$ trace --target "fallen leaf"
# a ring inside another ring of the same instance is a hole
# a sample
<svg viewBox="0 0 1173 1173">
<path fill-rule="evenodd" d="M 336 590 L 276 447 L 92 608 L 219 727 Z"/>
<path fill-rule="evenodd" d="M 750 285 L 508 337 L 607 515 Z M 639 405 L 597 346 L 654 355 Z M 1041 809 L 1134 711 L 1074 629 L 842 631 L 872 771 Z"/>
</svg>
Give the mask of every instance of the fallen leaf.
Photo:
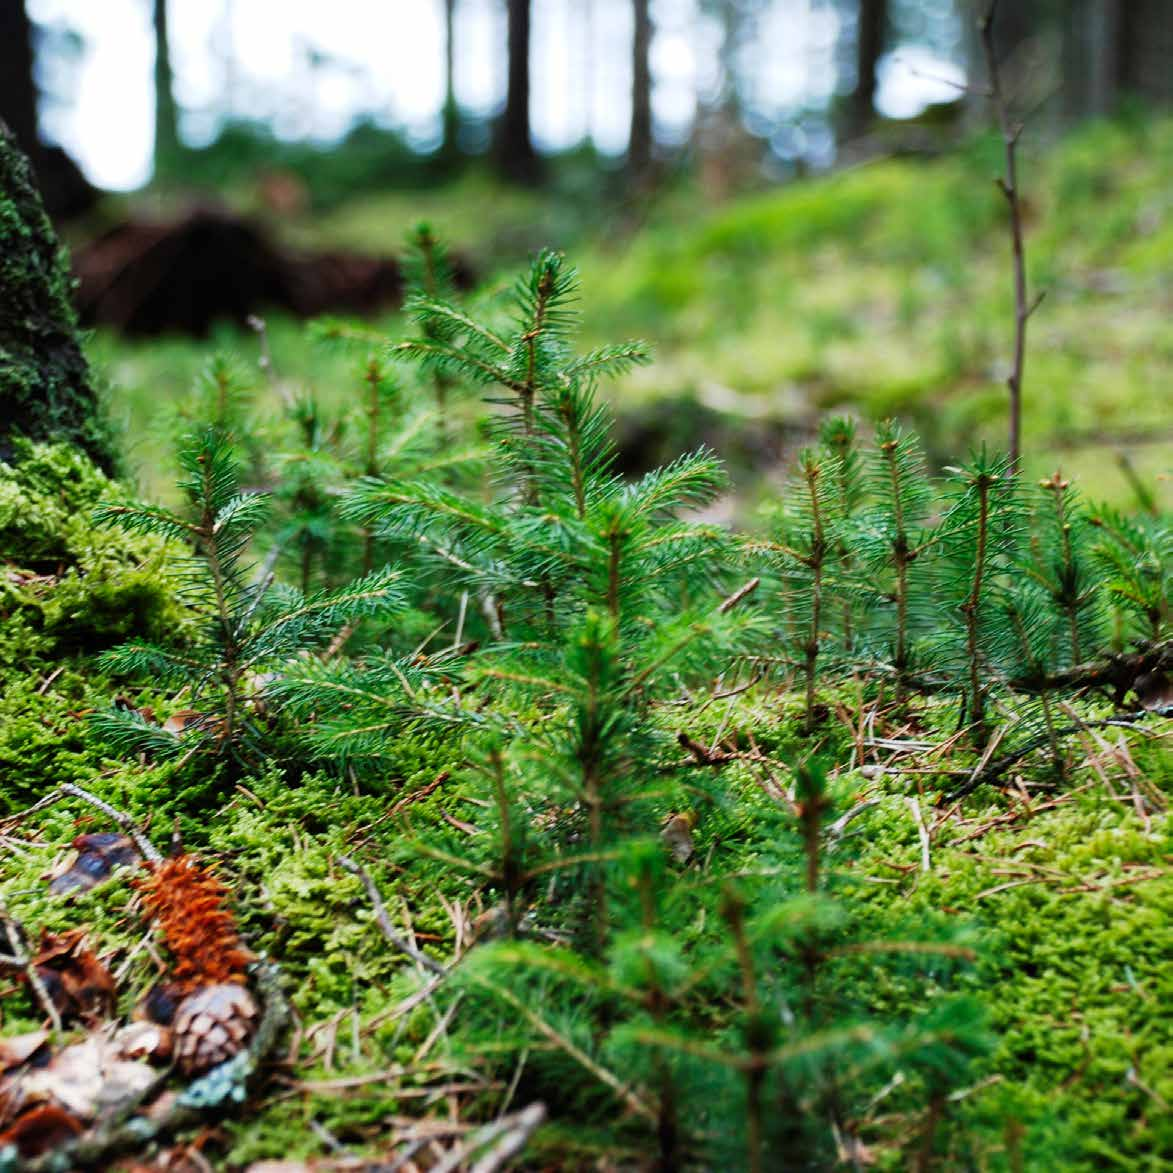
<svg viewBox="0 0 1173 1173">
<path fill-rule="evenodd" d="M 49 1036 L 47 1031 L 40 1030 L 0 1039 L 0 1074 L 23 1064 L 33 1057 L 45 1045 Z"/>
<path fill-rule="evenodd" d="M 136 1021 L 117 1029 L 112 1040 L 120 1057 L 126 1059 L 165 1059 L 170 1056 L 172 1044 L 171 1032 L 168 1027 L 151 1021 Z"/>
<path fill-rule="evenodd" d="M 661 832 L 661 838 L 672 854 L 677 863 L 686 864 L 695 850 L 692 831 L 698 819 L 694 811 L 670 815 L 664 822 Z"/>
<path fill-rule="evenodd" d="M 179 710 L 166 718 L 162 724 L 163 730 L 178 736 L 190 727 L 198 725 L 207 718 L 204 713 L 194 710 Z"/>
<path fill-rule="evenodd" d="M 34 1107 L 22 1115 L 9 1127 L 0 1134 L 0 1149 L 10 1145 L 15 1147 L 22 1157 L 31 1158 L 48 1152 L 79 1135 L 84 1129 L 83 1125 L 66 1111 L 53 1104 L 42 1104 Z"/>
<path fill-rule="evenodd" d="M 103 1017 L 113 1006 L 115 998 L 115 983 L 107 968 L 85 944 L 85 929 L 76 929 L 58 934 L 42 932 L 38 951 L 33 960 L 37 973 L 63 1019 L 77 1018 L 91 1023 Z"/>
<path fill-rule="evenodd" d="M 98 1035 L 91 1035 L 81 1042 L 64 1048 L 47 1065 L 8 1076 L 0 1084 L 0 1098 L 9 1105 L 9 1113 L 23 1113 L 36 1104 L 54 1104 L 82 1121 L 90 1121 L 103 1111 L 114 1108 L 143 1093 L 155 1083 L 158 1073 L 146 1062 L 121 1059 L 111 1040 Z"/>
</svg>

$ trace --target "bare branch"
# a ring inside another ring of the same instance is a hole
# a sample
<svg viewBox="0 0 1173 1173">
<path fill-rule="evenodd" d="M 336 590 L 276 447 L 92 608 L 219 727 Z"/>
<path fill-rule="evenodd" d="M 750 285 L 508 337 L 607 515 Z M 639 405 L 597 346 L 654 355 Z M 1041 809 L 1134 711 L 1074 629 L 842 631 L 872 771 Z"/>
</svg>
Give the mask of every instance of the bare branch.
<svg viewBox="0 0 1173 1173">
<path fill-rule="evenodd" d="M 1011 234 L 1015 299 L 1015 326 L 1012 370 L 1007 379 L 1010 400 L 1009 453 L 1012 472 L 1019 472 L 1021 454 L 1022 390 L 1025 362 L 1026 323 L 1043 298 L 1039 296 L 1028 302 L 1022 211 L 1018 180 L 1017 148 L 1024 124 L 1011 121 L 1009 106 L 1002 83 L 994 40 L 994 29 L 998 0 L 991 0 L 978 26 L 986 62 L 989 85 L 988 95 L 993 105 L 1004 146 L 1005 173 L 995 181 L 1008 203 Z"/>
<path fill-rule="evenodd" d="M 139 829 L 130 817 L 81 787 L 70 783 L 64 783 L 59 786 L 59 791 L 63 794 L 79 798 L 104 813 L 130 837 L 142 856 L 150 863 L 161 863 L 163 858 L 161 853 Z"/>
</svg>

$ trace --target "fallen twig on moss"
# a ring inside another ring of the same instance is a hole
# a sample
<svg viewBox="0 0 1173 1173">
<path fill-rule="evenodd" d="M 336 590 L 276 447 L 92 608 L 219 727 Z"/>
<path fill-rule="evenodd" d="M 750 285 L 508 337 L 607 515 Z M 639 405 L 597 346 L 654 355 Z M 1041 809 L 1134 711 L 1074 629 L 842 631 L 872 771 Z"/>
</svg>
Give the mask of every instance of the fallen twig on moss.
<svg viewBox="0 0 1173 1173">
<path fill-rule="evenodd" d="M 377 923 L 387 941 L 394 947 L 420 965 L 438 975 L 445 975 L 448 971 L 446 967 L 418 949 L 396 932 L 390 921 L 381 895 L 373 880 L 363 867 L 348 856 L 340 854 L 337 859 L 341 866 L 360 880 L 373 906 Z"/>
<path fill-rule="evenodd" d="M 81 787 L 71 783 L 63 783 L 58 787 L 60 794 L 80 798 L 104 813 L 129 836 L 145 859 L 151 863 L 161 863 L 163 856 L 138 828 L 130 817 Z"/>
<path fill-rule="evenodd" d="M 505 1163 L 522 1151 L 534 1131 L 544 1122 L 547 1113 L 544 1104 L 536 1102 L 515 1113 L 510 1114 L 476 1131 L 454 1146 L 447 1156 L 432 1168 L 432 1173 L 453 1173 L 464 1165 L 469 1158 L 489 1145 L 493 1146 L 471 1168 L 471 1173 L 494 1173 L 504 1167 Z"/>
<path fill-rule="evenodd" d="M 54 1041 L 60 1037 L 63 1027 L 61 1015 L 47 989 L 24 939 L 23 929 L 18 922 L 8 917 L 4 908 L 0 904 L 0 914 L 4 919 L 4 929 L 11 951 L 11 956 L 0 955 L 0 966 L 10 966 L 23 972 L 36 999 L 46 1014 L 52 1027 Z"/>
<path fill-rule="evenodd" d="M 950 803 L 967 796 L 984 784 L 992 784 L 1029 754 L 1049 744 L 1052 738 L 1064 737 L 1091 729 L 1113 726 L 1133 727 L 1154 714 L 1147 709 L 1128 714 L 1089 721 L 1080 721 L 1034 738 L 1010 752 L 990 762 L 980 769 L 975 771 L 967 781 L 944 798 L 944 803 Z"/>
</svg>

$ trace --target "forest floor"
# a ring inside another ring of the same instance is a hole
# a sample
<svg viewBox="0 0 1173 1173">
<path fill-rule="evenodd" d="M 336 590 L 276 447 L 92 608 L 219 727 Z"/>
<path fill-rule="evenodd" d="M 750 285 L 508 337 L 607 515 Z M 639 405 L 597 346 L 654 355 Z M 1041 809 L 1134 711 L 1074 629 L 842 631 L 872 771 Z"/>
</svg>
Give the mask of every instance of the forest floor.
<svg viewBox="0 0 1173 1173">
<path fill-rule="evenodd" d="M 436 983 L 435 966 L 469 967 L 481 888 L 405 847 L 436 828 L 455 845 L 484 838 L 489 804 L 477 798 L 461 739 L 415 727 L 396 737 L 376 766 L 339 769 L 297 756 L 295 721 L 258 706 L 273 754 L 244 778 L 116 755 L 95 736 L 87 717 L 112 706 L 180 715 L 191 697 L 107 673 L 96 655 L 134 635 L 181 640 L 198 622 L 176 599 L 176 548 L 94 526 L 94 505 L 125 491 L 174 500 L 173 437 L 191 414 L 190 386 L 217 347 L 256 369 L 257 337 L 223 328 L 208 342 L 169 338 L 132 343 L 98 332 L 88 342 L 128 456 L 128 490 L 110 484 L 73 454 L 50 450 L 0 473 L 0 906 L 30 937 L 82 928 L 117 981 L 116 1008 L 126 1016 L 163 967 L 126 870 L 64 897 L 47 882 L 70 867 L 76 835 L 117 830 L 103 811 L 54 787 L 78 785 L 133 819 L 164 852 L 173 836 L 218 869 L 249 947 L 279 965 L 294 1021 L 258 1098 L 190 1136 L 150 1169 L 375 1169 L 410 1150 L 433 1168 L 472 1128 L 564 1087 L 566 1109 L 526 1150 L 532 1168 L 646 1169 L 647 1129 L 567 1047 L 607 1060 L 573 1003 L 536 1003 L 550 1029 L 506 1069 L 491 1038 L 463 1030 L 470 989 Z M 958 741 L 959 712 L 952 698 L 921 698 L 904 714 L 854 680 L 822 689 L 819 748 L 831 762 L 827 874 L 863 934 L 898 943 L 938 929 L 967 960 L 882 965 L 864 950 L 842 978 L 876 1016 L 931 1007 L 946 991 L 973 996 L 988 1024 L 990 1043 L 943 1105 L 937 1156 L 915 1168 L 1158 1173 L 1173 1150 L 1173 1022 L 1165 983 L 1173 939 L 1167 807 L 1173 762 L 1166 719 L 1082 731 L 1070 738 L 1064 777 L 1034 756 L 957 803 L 943 798 L 984 764 Z M 705 441 L 731 462 L 741 517 L 772 493 L 781 468 L 831 407 L 874 420 L 895 412 L 921 429 L 932 462 L 942 466 L 1002 437 L 1011 299 L 994 145 L 982 143 L 955 159 L 878 162 L 709 208 L 695 190 L 668 194 L 634 235 L 612 240 L 551 220 L 547 205 L 468 181 L 447 194 L 371 199 L 290 229 L 308 239 L 390 247 L 422 216 L 475 256 L 491 227 L 493 270 L 536 243 L 570 243 L 583 275 L 585 343 L 641 335 L 654 341 L 658 361 L 603 390 L 616 407 L 624 466 L 639 471 Z M 1088 497 L 1136 503 L 1130 470 L 1169 504 L 1173 422 L 1167 390 L 1173 353 L 1173 120 L 1089 127 L 1027 164 L 1031 280 L 1049 296 L 1031 323 L 1025 426 L 1028 472 L 1072 471 Z M 657 708 L 658 822 L 696 807 L 690 857 L 676 878 L 701 888 L 768 868 L 801 870 L 802 848 L 774 833 L 801 811 L 783 786 L 808 739 L 796 688 L 738 677 L 719 701 L 699 691 Z M 253 408 L 266 444 L 280 445 L 284 399 L 307 387 L 330 412 L 353 404 L 361 391 L 352 356 L 312 343 L 301 324 L 277 317 L 267 325 L 274 371 L 256 375 Z M 860 1126 L 856 1168 L 909 1169 L 924 1126 L 924 1098 L 898 1079 L 881 1088 Z M 430 970 L 390 948 L 367 888 L 341 861 L 358 858 L 385 899 L 392 929 L 433 960 Z M 38 1002 L 14 982 L 0 1002 L 5 1037 L 42 1025 Z M 400 641 L 428 640 L 432 617 L 414 614 Z M 726 1002 L 706 1008 L 717 1031 L 732 1013 Z M 1084 698 L 1081 712 L 1105 715 L 1110 704 Z M 402 324 L 391 314 L 378 325 L 394 338 Z M 681 732 L 704 753 L 679 749 Z"/>
<path fill-rule="evenodd" d="M 587 1075 L 558 1063 L 558 1049 L 532 1048 L 511 1080 L 482 1036 L 467 1036 L 445 995 L 420 997 L 434 977 L 386 945 L 367 891 L 339 862 L 344 854 L 360 859 L 382 892 L 394 930 L 445 965 L 466 958 L 482 906 L 474 884 L 407 850 L 417 837 L 440 829 L 459 852 L 487 815 L 463 766 L 461 741 L 425 731 L 398 736 L 374 768 L 314 769 L 283 756 L 293 729 L 276 714 L 264 719 L 276 758 L 226 789 L 223 774 L 113 756 L 87 726 L 87 715 L 119 702 L 168 714 L 191 703 L 165 689 L 108 677 L 93 653 L 130 635 L 177 634 L 190 624 L 151 545 L 90 526 L 87 512 L 112 489 L 73 458 L 57 456 L 17 474 L 0 466 L 0 532 L 26 543 L 4 566 L 0 681 L 1 907 L 32 936 L 81 928 L 117 980 L 118 1010 L 128 1016 L 161 967 L 127 871 L 63 897 L 48 885 L 77 859 L 69 847 L 77 835 L 119 830 L 104 813 L 67 794 L 47 809 L 40 802 L 62 784 L 80 785 L 134 819 L 164 852 L 173 836 L 218 869 L 249 947 L 278 963 L 296 1016 L 276 1072 L 257 1100 L 195 1136 L 196 1146 L 221 1170 L 281 1159 L 287 1172 L 363 1168 L 361 1156 L 405 1151 L 422 1138 L 449 1145 L 472 1121 L 491 1119 L 553 1079 L 571 1097 Z M 949 1147 L 936 1168 L 1083 1172 L 1161 1170 L 1173 1141 L 1171 1020 L 1164 978 L 1173 938 L 1167 807 L 1173 750 L 1160 724 L 1085 733 L 1070 744 L 1070 770 L 1059 789 L 1046 762 L 1028 758 L 998 788 L 984 787 L 960 803 L 940 800 L 982 760 L 958 745 L 953 704 L 922 701 L 902 720 L 850 687 L 822 694 L 830 713 L 818 743 L 833 761 L 826 868 L 863 935 L 897 941 L 939 932 L 976 960 L 960 968 L 944 959 L 925 970 L 864 963 L 852 974 L 873 1014 L 894 1015 L 930 1005 L 947 991 L 971 994 L 984 1010 L 994 1041 L 949 1105 Z M 762 683 L 715 704 L 703 697 L 664 708 L 658 718 L 673 779 L 655 801 L 662 817 L 702 801 L 686 877 L 701 885 L 771 866 L 796 872 L 802 853 L 774 837 L 787 805 L 776 786 L 805 742 L 795 693 Z M 640 1168 L 640 1144 L 601 1124 L 614 1111 L 602 1086 L 589 1094 L 580 1127 L 563 1122 L 537 1136 L 531 1156 L 540 1168 Z M 920 1103 L 898 1084 L 887 1088 L 860 1136 L 918 1135 Z M 36 1001 L 10 991 L 0 1004 L 6 1037 L 40 1027 Z M 537 1004 L 558 1029 L 593 1050 L 574 1005 Z M 708 767 L 673 751 L 678 730 L 717 755 Z M 880 1169 L 906 1169 L 901 1152 L 876 1142 L 868 1158 Z M 188 1170 L 186 1141 L 159 1168 Z"/>
</svg>

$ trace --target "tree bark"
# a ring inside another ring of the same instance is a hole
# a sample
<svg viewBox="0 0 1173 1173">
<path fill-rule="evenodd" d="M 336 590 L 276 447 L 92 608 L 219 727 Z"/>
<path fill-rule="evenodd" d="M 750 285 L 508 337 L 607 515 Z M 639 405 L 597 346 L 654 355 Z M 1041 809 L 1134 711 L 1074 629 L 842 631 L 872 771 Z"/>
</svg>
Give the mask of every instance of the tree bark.
<svg viewBox="0 0 1173 1173">
<path fill-rule="evenodd" d="M 538 161 L 530 136 L 529 119 L 530 85 L 530 0 L 507 0 L 508 34 L 508 79 L 505 109 L 500 126 L 498 144 L 498 165 L 503 176 L 511 181 L 527 184 L 537 181 Z"/>
<path fill-rule="evenodd" d="M 650 0 L 633 0 L 634 19 L 632 105 L 628 153 L 628 167 L 635 177 L 646 175 L 651 163 L 653 146 L 652 133 L 650 51 L 651 36 Z"/>
<path fill-rule="evenodd" d="M 72 279 L 34 182 L 31 166 L 6 126 L 0 121 L 0 460 L 13 457 L 15 437 L 22 436 L 35 441 L 64 441 L 84 449 L 104 471 L 111 471 L 115 460 L 100 421 L 96 397 L 80 345 L 70 298 Z"/>
<path fill-rule="evenodd" d="M 442 143 L 441 152 L 446 159 L 456 158 L 459 147 L 458 141 L 460 114 L 455 91 L 455 12 L 456 0 L 444 0 L 445 33 L 445 97 L 442 115 Z"/>
<path fill-rule="evenodd" d="M 155 136 L 154 155 L 156 170 L 161 160 L 174 157 L 179 147 L 177 110 L 173 90 L 173 78 L 169 47 L 167 12 L 167 0 L 154 0 L 155 64 L 154 72 L 155 86 Z"/>
<path fill-rule="evenodd" d="M 856 83 L 849 100 L 849 133 L 853 136 L 864 135 L 874 119 L 878 61 L 883 54 L 888 20 L 888 0 L 859 0 L 857 14 L 856 59 Z"/>
<path fill-rule="evenodd" d="M 0 117 L 5 120 L 21 148 L 31 156 L 38 151 L 36 88 L 33 75 L 33 59 L 31 27 L 23 0 L 0 0 Z"/>
</svg>

